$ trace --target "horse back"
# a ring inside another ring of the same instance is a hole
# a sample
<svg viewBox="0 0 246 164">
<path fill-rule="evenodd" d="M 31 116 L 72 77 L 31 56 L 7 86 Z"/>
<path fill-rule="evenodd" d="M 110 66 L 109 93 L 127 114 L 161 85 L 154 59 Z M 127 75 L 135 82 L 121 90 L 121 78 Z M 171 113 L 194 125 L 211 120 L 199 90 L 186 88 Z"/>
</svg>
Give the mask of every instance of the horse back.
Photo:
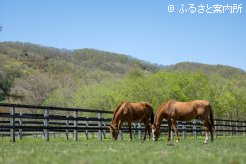
<svg viewBox="0 0 246 164">
<path fill-rule="evenodd" d="M 173 104 L 174 106 L 175 107 L 181 110 L 192 110 L 200 108 L 208 108 L 206 107 L 210 106 L 210 102 L 206 100 L 193 100 L 195 101 L 183 102 L 178 102 L 178 101 Z"/>
<path fill-rule="evenodd" d="M 205 107 L 210 105 L 210 102 L 206 100 L 193 100 L 195 101 L 191 101 L 194 105 L 202 107 Z"/>
<path fill-rule="evenodd" d="M 130 105 L 129 109 L 128 107 L 128 112 L 131 113 L 132 113 L 132 121 L 140 121 L 146 118 L 149 118 L 153 112 L 153 108 L 152 108 L 151 104 L 150 104 L 147 102 L 140 102 L 136 103 L 129 103 Z"/>
<path fill-rule="evenodd" d="M 174 102 L 176 103 L 172 104 L 171 111 L 173 111 L 169 114 L 171 114 L 171 117 L 173 117 L 179 120 L 184 121 L 188 121 L 201 116 L 206 115 L 209 113 L 210 103 L 209 101 L 203 100 L 193 100 L 195 101 L 183 102 Z"/>
</svg>

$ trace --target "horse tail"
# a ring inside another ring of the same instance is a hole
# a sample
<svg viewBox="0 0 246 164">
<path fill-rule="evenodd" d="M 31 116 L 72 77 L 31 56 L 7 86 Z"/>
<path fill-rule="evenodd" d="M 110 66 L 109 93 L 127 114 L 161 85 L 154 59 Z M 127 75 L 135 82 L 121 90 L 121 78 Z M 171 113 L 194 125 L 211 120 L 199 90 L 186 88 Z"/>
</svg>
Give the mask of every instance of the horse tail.
<svg viewBox="0 0 246 164">
<path fill-rule="evenodd" d="M 214 129 L 214 123 L 213 112 L 211 104 L 209 105 L 209 109 L 210 117 L 209 115 L 210 119 L 210 124 L 208 121 L 208 123 L 210 127 L 211 139 L 212 143 L 214 139 L 213 136 L 213 131 L 214 131 L 216 135 L 215 127 Z"/>
<path fill-rule="evenodd" d="M 150 120 L 151 126 L 154 122 L 154 112 L 153 108 L 151 104 L 147 102 L 143 103 L 145 104 L 146 109 L 150 111 Z"/>
</svg>

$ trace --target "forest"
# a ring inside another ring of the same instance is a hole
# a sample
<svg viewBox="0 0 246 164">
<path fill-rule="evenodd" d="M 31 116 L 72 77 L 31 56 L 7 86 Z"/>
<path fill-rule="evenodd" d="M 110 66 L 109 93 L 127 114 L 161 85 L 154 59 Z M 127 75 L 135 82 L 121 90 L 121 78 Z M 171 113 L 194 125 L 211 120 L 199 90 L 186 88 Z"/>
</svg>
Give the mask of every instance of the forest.
<svg viewBox="0 0 246 164">
<path fill-rule="evenodd" d="M 60 49 L 27 43 L 15 42 L 0 42 L 0 102 L 65 107 L 75 107 L 91 109 L 110 110 L 114 110 L 121 101 L 129 101 L 133 102 L 142 101 L 147 101 L 151 103 L 156 111 L 162 103 L 170 99 L 175 99 L 179 101 L 188 101 L 198 99 L 205 99 L 210 101 L 213 107 L 215 118 L 226 119 L 245 120 L 246 114 L 246 72 L 240 69 L 222 65 L 211 65 L 198 63 L 186 62 L 178 63 L 174 65 L 166 66 L 154 64 L 131 57 L 132 56 L 91 49 L 82 49 L 74 50 Z"/>
</svg>

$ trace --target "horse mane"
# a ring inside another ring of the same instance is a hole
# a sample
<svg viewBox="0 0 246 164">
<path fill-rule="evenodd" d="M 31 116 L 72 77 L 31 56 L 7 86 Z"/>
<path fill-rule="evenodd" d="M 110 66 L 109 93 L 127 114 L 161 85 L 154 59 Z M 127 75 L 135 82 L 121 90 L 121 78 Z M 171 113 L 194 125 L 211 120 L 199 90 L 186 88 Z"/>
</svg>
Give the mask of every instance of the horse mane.
<svg viewBox="0 0 246 164">
<path fill-rule="evenodd" d="M 112 121 L 114 120 L 115 116 L 119 109 L 122 105 L 124 103 L 126 103 L 126 101 L 122 101 L 118 106 L 114 112 L 113 118 Z"/>
</svg>

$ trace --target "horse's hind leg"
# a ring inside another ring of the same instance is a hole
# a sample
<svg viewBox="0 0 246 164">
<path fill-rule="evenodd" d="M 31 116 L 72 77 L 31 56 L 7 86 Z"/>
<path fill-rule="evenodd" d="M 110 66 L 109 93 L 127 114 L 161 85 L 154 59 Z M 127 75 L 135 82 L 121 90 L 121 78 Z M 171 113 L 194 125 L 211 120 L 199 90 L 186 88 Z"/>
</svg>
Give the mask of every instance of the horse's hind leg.
<svg viewBox="0 0 246 164">
<path fill-rule="evenodd" d="M 130 135 L 130 142 L 132 139 L 132 133 L 131 126 L 131 122 L 128 122 L 128 126 Z"/>
<path fill-rule="evenodd" d="M 146 124 L 145 125 L 145 132 L 143 140 L 146 140 L 147 130 L 148 128 Z"/>
<path fill-rule="evenodd" d="M 211 142 L 213 142 L 213 130 L 212 125 L 208 122 L 209 127 L 209 131 L 211 135 Z"/>
<path fill-rule="evenodd" d="M 149 122 L 144 122 L 145 128 L 145 132 L 143 141 L 144 140 L 146 140 L 147 133 L 148 131 L 149 140 L 150 138 L 150 127 L 148 123 Z"/>
<path fill-rule="evenodd" d="M 147 128 L 149 139 L 150 141 L 151 137 L 150 131 L 151 131 L 149 123 L 147 124 Z"/>
<path fill-rule="evenodd" d="M 207 144 L 208 143 L 208 139 L 209 127 L 208 121 L 204 120 L 202 121 L 204 126 L 205 132 L 205 138 L 204 143 Z"/>
</svg>

